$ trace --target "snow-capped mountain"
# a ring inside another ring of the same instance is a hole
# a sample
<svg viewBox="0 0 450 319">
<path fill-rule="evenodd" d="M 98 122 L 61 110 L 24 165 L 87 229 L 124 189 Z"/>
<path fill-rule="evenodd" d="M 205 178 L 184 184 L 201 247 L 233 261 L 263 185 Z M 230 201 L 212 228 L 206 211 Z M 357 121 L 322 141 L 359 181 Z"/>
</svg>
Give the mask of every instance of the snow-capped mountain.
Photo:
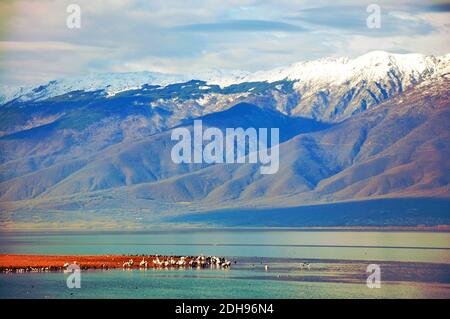
<svg viewBox="0 0 450 319">
<path fill-rule="evenodd" d="M 170 84 L 186 82 L 193 79 L 200 79 L 212 84 L 217 84 L 223 86 L 237 83 L 249 74 L 243 71 L 228 71 L 216 69 L 192 74 L 167 74 L 147 71 L 139 72 L 115 73 L 108 73 L 90 74 L 83 76 L 70 77 L 51 81 L 36 87 L 21 87 L 17 88 L 6 86 L 0 86 L 0 102 L 5 103 L 15 99 L 19 101 L 42 100 L 75 91 L 82 91 L 89 92 L 101 90 L 110 96 L 120 92 L 140 88 L 145 84 L 163 86 Z"/>
<path fill-rule="evenodd" d="M 113 95 L 119 92 L 139 88 L 144 84 L 164 86 L 170 84 L 186 82 L 190 80 L 201 80 L 211 85 L 217 85 L 224 87 L 249 82 L 266 82 L 271 83 L 284 80 L 295 81 L 294 87 L 302 93 L 308 88 L 323 89 L 344 84 L 357 85 L 361 83 L 381 83 L 387 80 L 394 81 L 396 86 L 404 88 L 434 75 L 450 73 L 450 54 L 438 57 L 419 54 L 393 54 L 382 51 L 374 51 L 353 59 L 346 57 L 320 59 L 295 63 L 285 67 L 251 73 L 244 71 L 230 71 L 217 69 L 187 74 L 166 74 L 154 72 L 116 73 L 93 74 L 56 80 L 34 87 L 27 87 L 13 88 L 4 86 L 0 88 L 0 101 L 7 102 L 17 98 L 21 101 L 34 100 L 41 100 L 74 91 L 90 91 L 103 90 L 109 95 Z"/>
<path fill-rule="evenodd" d="M 396 73 L 404 79 L 403 85 L 408 85 L 419 81 L 428 75 L 450 71 L 450 55 L 437 57 L 418 54 L 393 54 L 382 51 L 373 51 L 354 59 L 346 57 L 332 58 L 325 58 L 317 60 L 295 63 L 289 66 L 267 71 L 263 71 L 254 73 L 245 78 L 245 81 L 264 81 L 273 82 L 285 79 L 299 81 L 299 86 L 304 85 L 318 85 L 322 84 L 333 85 L 339 85 L 349 81 L 356 83 L 360 81 L 381 81 L 390 73 Z"/>
</svg>

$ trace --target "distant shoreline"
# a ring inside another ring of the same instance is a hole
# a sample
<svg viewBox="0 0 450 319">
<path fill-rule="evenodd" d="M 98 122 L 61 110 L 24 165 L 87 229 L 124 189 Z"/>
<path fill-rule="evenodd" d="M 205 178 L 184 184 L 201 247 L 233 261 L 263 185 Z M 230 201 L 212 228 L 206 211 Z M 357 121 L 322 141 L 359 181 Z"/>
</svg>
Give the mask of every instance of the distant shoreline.
<svg viewBox="0 0 450 319">
<path fill-rule="evenodd" d="M 121 228 L 117 227 L 92 229 L 87 229 L 83 227 L 29 227 L 5 227 L 0 227 L 0 234 L 27 233 L 35 233 L 48 232 L 53 234 L 82 233 L 103 233 L 107 234 L 112 233 L 162 233 L 176 230 L 180 232 L 227 231 L 325 231 L 348 231 L 363 232 L 367 231 L 388 232 L 450 232 L 450 225 L 422 226 L 343 226 L 321 227 L 265 227 L 259 226 L 251 227 L 247 226 L 243 227 L 227 226 L 197 225 L 156 225 L 150 228 L 149 227 L 135 228 Z"/>
</svg>

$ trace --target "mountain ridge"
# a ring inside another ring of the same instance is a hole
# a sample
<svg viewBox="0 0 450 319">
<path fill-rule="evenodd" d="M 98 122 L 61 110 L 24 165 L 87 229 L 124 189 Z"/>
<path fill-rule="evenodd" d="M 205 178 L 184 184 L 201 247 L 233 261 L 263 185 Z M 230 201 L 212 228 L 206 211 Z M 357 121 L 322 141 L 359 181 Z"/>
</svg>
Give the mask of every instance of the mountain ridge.
<svg viewBox="0 0 450 319">
<path fill-rule="evenodd" d="M 293 63 L 285 67 L 280 67 L 269 70 L 250 72 L 238 70 L 221 70 L 215 69 L 183 74 L 171 74 L 147 71 L 119 73 L 102 73 L 50 81 L 50 82 L 31 87 L 20 87 L 16 89 L 4 86 L 0 88 L 0 95 L 4 97 L 0 100 L 4 104 L 14 99 L 29 100 L 40 100 L 79 90 L 88 92 L 92 91 L 103 90 L 110 96 L 125 91 L 140 88 L 146 84 L 165 86 L 169 84 L 182 83 L 192 80 L 200 80 L 212 85 L 218 85 L 222 87 L 249 82 L 266 82 L 270 83 L 285 80 L 312 82 L 323 82 L 329 85 L 333 83 L 340 84 L 348 80 L 346 73 L 351 78 L 355 76 L 351 72 L 356 72 L 366 80 L 376 80 L 380 78 L 393 69 L 412 76 L 419 76 L 423 73 L 434 73 L 441 74 L 450 72 L 450 54 L 440 56 L 426 55 L 416 53 L 400 54 L 389 53 L 384 51 L 373 51 L 352 59 L 348 57 L 324 58 Z M 386 68 L 386 62 L 388 67 L 392 65 L 392 69 Z M 416 77 L 412 81 L 419 81 Z M 367 69 L 367 65 L 372 67 Z"/>
<path fill-rule="evenodd" d="M 369 83 L 357 75 L 350 83 L 345 79 L 340 83 L 324 89 L 322 85 L 298 86 L 299 81 L 286 79 L 273 82 L 260 82 L 255 77 L 248 82 L 222 87 L 197 80 L 163 86 L 147 84 L 109 96 L 101 91 L 74 91 L 43 100 L 12 101 L 0 107 L 0 197 L 1 223 L 42 218 L 66 220 L 91 213 L 95 216 L 137 216 L 151 222 L 158 222 L 168 216 L 210 211 L 212 207 L 219 209 L 278 207 L 297 207 L 314 204 L 390 198 L 450 198 L 449 157 L 450 81 L 446 67 L 436 70 L 425 65 L 413 66 L 408 70 L 423 70 L 412 78 L 398 73 L 375 73 L 383 79 Z M 190 128 L 195 119 L 202 119 L 206 126 L 229 127 L 280 127 L 282 138 L 280 146 L 280 169 L 277 174 L 264 176 L 259 173 L 258 164 L 177 165 L 170 160 L 170 129 L 181 126 Z M 365 65 L 362 60 L 382 60 L 381 70 L 391 63 L 378 53 L 358 61 L 358 65 Z M 350 59 L 337 59 L 342 66 L 354 62 Z M 420 60 L 421 56 L 413 56 L 411 61 Z M 336 59 L 328 59 L 329 63 L 336 63 Z"/>
</svg>

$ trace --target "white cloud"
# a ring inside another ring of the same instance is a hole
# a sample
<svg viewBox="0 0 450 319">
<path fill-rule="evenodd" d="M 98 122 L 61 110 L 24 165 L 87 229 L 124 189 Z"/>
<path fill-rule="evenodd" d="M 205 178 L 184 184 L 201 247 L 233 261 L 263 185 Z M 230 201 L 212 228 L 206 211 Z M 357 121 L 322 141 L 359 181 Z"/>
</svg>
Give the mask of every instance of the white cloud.
<svg viewBox="0 0 450 319">
<path fill-rule="evenodd" d="M 0 41 L 0 49 L 10 52 L 42 52 L 69 51 L 73 52 L 74 51 L 105 51 L 108 49 L 101 47 L 90 46 L 84 45 L 78 45 L 71 43 L 66 42 L 50 41 Z"/>
<path fill-rule="evenodd" d="M 251 71 L 279 66 L 305 59 L 342 55 L 354 56 L 374 49 L 411 51 L 432 54 L 441 54 L 450 52 L 448 33 L 450 17 L 447 12 L 430 12 L 421 10 L 423 2 L 398 1 L 394 2 L 380 1 L 381 8 L 398 21 L 403 23 L 375 36 L 353 32 L 351 23 L 344 30 L 332 26 L 334 21 L 328 25 L 308 24 L 291 20 L 302 9 L 333 6 L 361 6 L 361 2 L 348 0 L 341 2 L 318 0 L 297 1 L 287 0 L 230 0 L 147 1 L 127 0 L 76 0 L 82 10 L 82 28 L 78 30 L 66 28 L 66 7 L 73 0 L 17 0 L 0 3 L 2 23 L 7 23 L 0 46 L 2 53 L 2 81 L 17 84 L 36 84 L 53 78 L 90 72 L 133 71 L 149 70 L 176 73 L 216 68 L 243 69 Z M 308 32 L 284 32 L 269 28 L 251 29 L 242 28 L 232 33 L 208 33 L 207 29 L 200 33 L 172 31 L 172 27 L 185 25 L 216 24 L 229 20 L 261 20 L 309 27 Z M 325 14 L 325 19 L 338 19 L 334 10 Z M 396 34 L 399 29 L 403 34 Z"/>
</svg>

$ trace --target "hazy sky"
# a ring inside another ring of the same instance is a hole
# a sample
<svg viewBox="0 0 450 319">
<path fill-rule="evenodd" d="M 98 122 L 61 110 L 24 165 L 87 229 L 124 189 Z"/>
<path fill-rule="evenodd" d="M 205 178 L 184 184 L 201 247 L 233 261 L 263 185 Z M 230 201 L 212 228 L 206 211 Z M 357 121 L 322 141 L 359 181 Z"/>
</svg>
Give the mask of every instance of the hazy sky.
<svg viewBox="0 0 450 319">
<path fill-rule="evenodd" d="M 214 68 L 239 69 L 251 71 L 279 66 L 302 60 L 330 56 L 356 56 L 372 50 L 385 50 L 393 52 L 416 52 L 439 55 L 450 53 L 450 2 L 434 1 L 290 1 L 278 0 L 268 1 L 246 0 L 177 1 L 99 0 L 0 0 L 0 84 L 29 85 L 67 76 L 98 72 L 125 72 L 146 70 L 173 73 L 181 73 Z M 66 26 L 67 6 L 74 3 L 81 7 L 81 29 L 70 29 Z M 381 28 L 372 30 L 366 26 L 366 19 L 371 14 L 365 11 L 371 2 L 379 5 L 381 12 Z"/>
</svg>

